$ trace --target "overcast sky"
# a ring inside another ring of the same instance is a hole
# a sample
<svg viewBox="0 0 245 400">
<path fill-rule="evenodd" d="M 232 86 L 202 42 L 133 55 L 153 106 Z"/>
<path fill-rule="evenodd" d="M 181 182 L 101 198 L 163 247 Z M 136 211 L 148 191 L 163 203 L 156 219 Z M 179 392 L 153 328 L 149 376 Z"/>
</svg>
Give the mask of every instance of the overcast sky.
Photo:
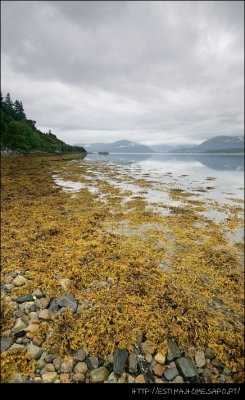
<svg viewBox="0 0 245 400">
<path fill-rule="evenodd" d="M 156 1 L 94 1 L 60 1 L 2 1 L 2 40 L 1 44 L 2 58 L 2 91 L 4 95 L 9 91 L 12 98 L 22 100 L 28 117 L 37 121 L 37 127 L 45 132 L 49 129 L 67 143 L 83 143 L 106 142 L 124 139 L 139 141 L 146 144 L 173 143 L 177 144 L 196 143 L 218 135 L 243 135 L 244 79 L 244 10 L 244 3 L 240 1 Z"/>
</svg>

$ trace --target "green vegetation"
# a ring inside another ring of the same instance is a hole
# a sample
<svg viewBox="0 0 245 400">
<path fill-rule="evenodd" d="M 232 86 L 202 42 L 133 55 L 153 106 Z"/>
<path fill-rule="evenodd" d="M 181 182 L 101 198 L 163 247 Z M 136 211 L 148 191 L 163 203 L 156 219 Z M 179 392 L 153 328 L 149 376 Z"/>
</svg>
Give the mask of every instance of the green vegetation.
<svg viewBox="0 0 245 400">
<path fill-rule="evenodd" d="M 3 150 L 7 148 L 19 152 L 23 152 L 27 153 L 32 152 L 85 152 L 84 148 L 77 146 L 72 146 L 67 144 L 60 140 L 49 130 L 48 133 L 43 133 L 35 127 L 36 122 L 27 118 L 21 101 L 12 101 L 9 93 L 8 92 L 4 100 L 1 93 L 1 149 Z"/>
</svg>

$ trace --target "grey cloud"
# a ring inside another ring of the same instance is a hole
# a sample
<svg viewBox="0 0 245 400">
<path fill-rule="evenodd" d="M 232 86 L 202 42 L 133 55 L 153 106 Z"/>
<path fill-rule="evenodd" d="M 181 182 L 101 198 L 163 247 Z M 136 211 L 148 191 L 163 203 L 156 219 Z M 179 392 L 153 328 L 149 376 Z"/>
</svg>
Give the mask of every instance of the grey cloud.
<svg viewBox="0 0 245 400">
<path fill-rule="evenodd" d="M 23 100 L 29 116 L 37 120 L 39 128 L 52 129 L 67 142 L 107 140 L 136 137 L 142 141 L 149 141 L 150 134 L 152 141 L 167 142 L 176 141 L 199 142 L 215 135 L 224 133 L 234 135 L 243 133 L 243 30 L 244 26 L 243 13 L 244 4 L 240 1 L 198 2 L 187 1 L 133 2 L 102 1 L 90 2 L 59 1 L 2 2 L 2 89 Z"/>
</svg>

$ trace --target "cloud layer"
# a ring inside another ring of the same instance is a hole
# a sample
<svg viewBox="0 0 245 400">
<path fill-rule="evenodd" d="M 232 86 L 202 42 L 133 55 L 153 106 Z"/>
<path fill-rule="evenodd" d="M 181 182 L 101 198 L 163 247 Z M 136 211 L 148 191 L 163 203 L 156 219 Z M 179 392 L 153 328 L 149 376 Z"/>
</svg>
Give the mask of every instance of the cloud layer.
<svg viewBox="0 0 245 400">
<path fill-rule="evenodd" d="M 2 4 L 2 90 L 4 94 L 9 91 L 13 97 L 23 101 L 28 117 L 37 120 L 37 126 L 44 131 L 50 129 L 62 139 L 70 143 L 87 143 L 101 141 L 107 142 L 120 139 L 130 139 L 148 144 L 163 143 L 197 143 L 217 135 L 243 135 L 244 50 L 243 35 L 244 28 L 243 11 L 244 3 L 240 1 L 199 2 L 179 1 L 133 2 L 104 1 L 92 2 L 54 1 L 6 2 Z"/>
</svg>

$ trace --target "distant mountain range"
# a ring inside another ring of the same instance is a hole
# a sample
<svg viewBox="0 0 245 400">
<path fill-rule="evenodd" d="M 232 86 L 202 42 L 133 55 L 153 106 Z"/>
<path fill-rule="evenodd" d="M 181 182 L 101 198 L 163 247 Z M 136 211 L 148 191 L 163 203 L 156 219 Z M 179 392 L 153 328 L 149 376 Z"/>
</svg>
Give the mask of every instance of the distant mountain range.
<svg viewBox="0 0 245 400">
<path fill-rule="evenodd" d="M 211 139 L 207 140 L 202 143 L 198 145 L 181 145 L 177 146 L 164 144 L 158 145 L 147 146 L 140 143 L 135 142 L 126 140 L 122 140 L 111 143 L 99 143 L 89 144 L 85 145 L 80 143 L 75 144 L 75 146 L 80 146 L 84 147 L 87 152 L 103 152 L 103 151 L 111 153 L 244 153 L 244 136 L 218 136 Z"/>
<path fill-rule="evenodd" d="M 84 147 L 87 152 L 103 152 L 103 151 L 111 153 L 154 153 L 154 150 L 153 150 L 149 147 L 136 142 L 126 140 L 122 140 L 111 143 L 97 143 L 84 145 L 80 144 L 76 145 Z"/>
</svg>

